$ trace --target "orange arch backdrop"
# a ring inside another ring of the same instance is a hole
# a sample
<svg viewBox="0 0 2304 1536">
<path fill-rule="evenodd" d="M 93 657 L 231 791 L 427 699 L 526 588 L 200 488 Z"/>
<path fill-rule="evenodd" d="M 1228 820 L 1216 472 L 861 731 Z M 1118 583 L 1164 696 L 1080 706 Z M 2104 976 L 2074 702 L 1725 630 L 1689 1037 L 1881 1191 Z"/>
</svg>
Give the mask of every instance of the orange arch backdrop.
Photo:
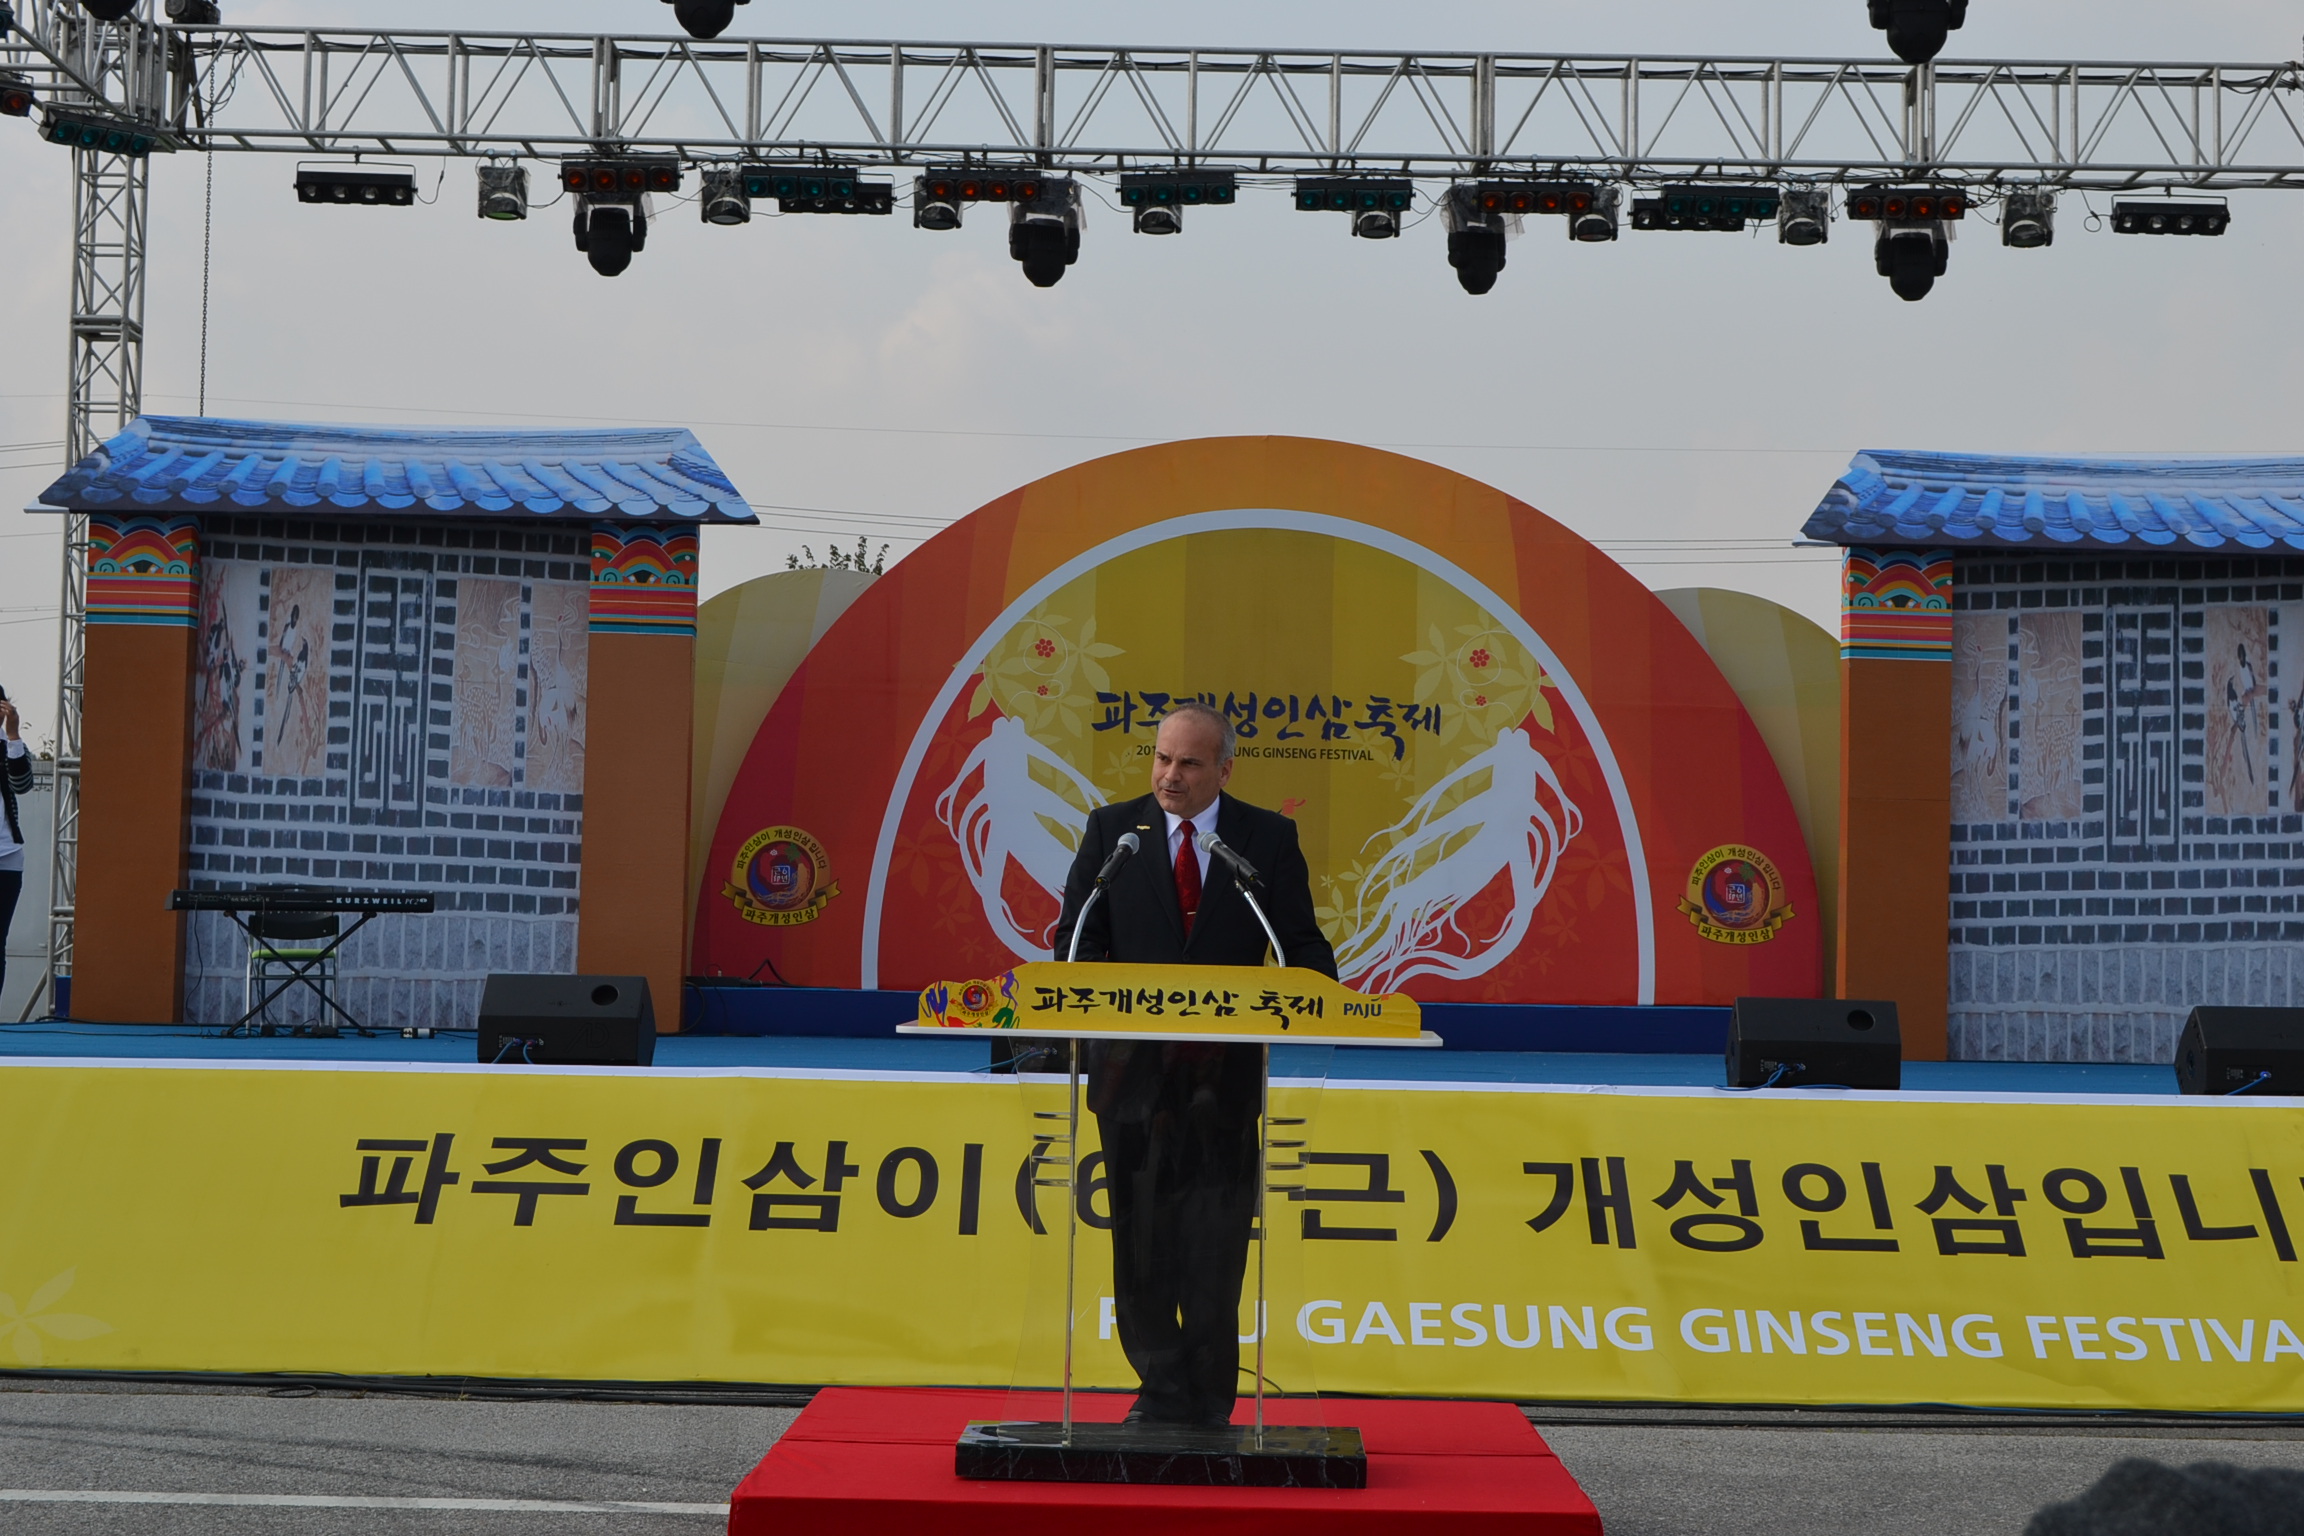
<svg viewBox="0 0 2304 1536">
<path fill-rule="evenodd" d="M 1349 983 L 1436 1001 L 1721 1004 L 1740 994 L 1813 995 L 1822 966 L 1815 883 L 1796 817 L 1772 759 L 1728 684 L 1679 620 L 1616 563 L 1533 508 L 1451 471 L 1367 448 L 1297 438 L 1233 438 L 1178 443 L 1104 458 L 1037 481 L 961 520 L 878 580 L 814 646 L 761 727 L 725 804 L 700 890 L 693 965 L 700 974 L 761 975 L 767 960 L 793 985 L 912 988 L 1044 958 L 1063 876 L 1088 808 L 1144 794 L 1157 718 L 1175 700 L 1202 696 L 1234 717 L 1242 736 L 1231 792 L 1296 818 L 1322 918 Z"/>
</svg>

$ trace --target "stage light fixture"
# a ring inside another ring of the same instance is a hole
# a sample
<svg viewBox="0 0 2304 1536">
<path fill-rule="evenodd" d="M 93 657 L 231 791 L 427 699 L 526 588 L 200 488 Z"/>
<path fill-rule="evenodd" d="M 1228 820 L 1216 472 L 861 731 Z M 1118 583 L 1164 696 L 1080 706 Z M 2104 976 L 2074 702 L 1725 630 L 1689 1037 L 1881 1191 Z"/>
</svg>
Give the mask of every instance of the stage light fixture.
<svg viewBox="0 0 2304 1536">
<path fill-rule="evenodd" d="M 1823 187 L 1789 187 L 1783 189 L 1778 215 L 1779 242 L 1783 244 L 1804 247 L 1827 243 L 1829 235 L 1831 193 Z"/>
<path fill-rule="evenodd" d="M 886 215 L 893 213 L 893 184 L 859 181 L 855 167 L 814 164 L 756 165 L 743 168 L 743 190 L 749 199 L 775 198 L 782 213 Z"/>
<path fill-rule="evenodd" d="M 129 16 L 135 8 L 136 0 L 80 0 L 82 8 L 92 17 L 102 22 L 117 22 Z"/>
<path fill-rule="evenodd" d="M 1969 202 L 1965 192 L 1957 188 L 1924 187 L 1874 187 L 1857 189 L 1848 195 L 1847 211 L 1850 218 L 1893 224 L 1908 221 L 1957 221 L 1965 218 Z"/>
<path fill-rule="evenodd" d="M 698 202 L 700 217 L 706 223 L 726 227 L 748 223 L 751 216 L 751 204 L 744 171 L 734 167 L 714 167 L 702 171 L 702 190 Z"/>
<path fill-rule="evenodd" d="M 2230 210 L 2222 203 L 2151 200 L 2147 201 L 2114 201 L 2111 227 L 2115 232 L 2135 234 L 2220 236 L 2227 230 Z"/>
<path fill-rule="evenodd" d="M 1412 180 L 1362 177 L 1301 178 L 1294 184 L 1295 205 L 1299 211 L 1341 211 L 1349 214 L 1351 234 L 1359 238 L 1379 239 L 1397 237 L 1403 217 L 1414 207 L 1414 184 Z"/>
<path fill-rule="evenodd" d="M 301 203 L 377 206 L 412 206 L 416 198 L 416 183 L 412 172 L 331 166 L 298 167 L 295 186 Z"/>
<path fill-rule="evenodd" d="M 915 178 L 914 191 L 913 221 L 916 228 L 940 231 L 960 228 L 962 223 L 962 204 L 953 178 L 941 175 L 922 175 Z"/>
<path fill-rule="evenodd" d="M 29 82 L 15 72 L 0 70 L 0 115 L 28 117 L 37 99 Z"/>
<path fill-rule="evenodd" d="M 529 182 L 526 167 L 516 164 L 483 164 L 477 168 L 477 213 L 481 218 L 505 221 L 523 220 L 527 217 Z"/>
<path fill-rule="evenodd" d="M 1884 31 L 1891 50 L 1905 62 L 1917 65 L 1933 60 L 1945 45 L 1949 30 L 1958 30 L 1964 23 L 1968 0 L 1868 0 L 1869 21 L 1873 29 Z"/>
<path fill-rule="evenodd" d="M 150 131 L 116 119 L 50 107 L 44 112 L 41 133 L 47 141 L 76 149 L 91 150 L 134 158 L 146 158 L 160 143 Z"/>
<path fill-rule="evenodd" d="M 1489 212 L 1524 216 L 1536 214 L 1563 215 L 1573 218 L 1593 212 L 1599 189 L 1585 182 L 1536 182 L 1505 181 L 1474 183 L 1467 189 L 1481 209 Z"/>
<path fill-rule="evenodd" d="M 1777 220 L 1782 196 L 1775 187 L 1702 186 L 1664 187 L 1656 197 L 1634 201 L 1632 223 L 1637 230 L 1741 232 L 1749 222 Z"/>
<path fill-rule="evenodd" d="M 1237 196 L 1236 174 L 1230 170 L 1125 172 L 1120 176 L 1119 192 L 1122 205 L 1132 211 L 1134 232 L 1159 235 L 1180 233 L 1182 208 L 1190 206 L 1233 204 Z"/>
<path fill-rule="evenodd" d="M 215 0 L 165 0 L 164 11 L 170 22 L 185 26 L 215 26 L 221 23 L 220 7 Z"/>
<path fill-rule="evenodd" d="M 1506 239 L 1520 229 L 1521 216 L 1506 206 L 1513 199 L 1493 197 L 1489 184 L 1460 184 L 1450 188 L 1442 206 L 1447 233 L 1448 260 L 1465 292 L 1480 295 L 1490 292 L 1506 263 Z"/>
<path fill-rule="evenodd" d="M 1935 278 L 1945 275 L 1953 226 L 1965 218 L 1969 202 L 1966 192 L 1956 187 L 1863 187 L 1849 193 L 1846 206 L 1849 217 L 1874 222 L 1878 231 L 1875 247 L 1876 271 L 1889 279 L 1893 292 L 1908 302 L 1916 302 L 1931 291 Z"/>
<path fill-rule="evenodd" d="M 733 22 L 735 5 L 749 4 L 751 0 L 664 0 L 674 6 L 675 19 L 691 37 L 699 39 L 715 39 Z"/>
<path fill-rule="evenodd" d="M 644 248 L 646 232 L 645 210 L 636 203 L 617 202 L 596 204 L 580 197 L 575 215 L 575 243 L 597 274 L 613 278 L 628 268 L 634 253 Z"/>
<path fill-rule="evenodd" d="M 1038 182 L 1032 196 L 1011 202 L 1009 241 L 1011 257 L 1020 264 L 1026 277 L 1035 287 L 1051 287 L 1061 279 L 1066 269 L 1078 260 L 1081 230 L 1081 200 L 1077 183 L 1070 178 L 1051 178 Z"/>
<path fill-rule="evenodd" d="M 1041 196 L 1046 179 L 1036 170 L 1012 167 L 1007 168 L 961 165 L 930 168 L 920 179 L 929 189 L 934 199 L 961 205 L 979 202 L 1015 203 L 1033 201 Z"/>
<path fill-rule="evenodd" d="M 1571 239 L 1578 242 L 1595 243 L 1616 240 L 1619 236 L 1620 189 L 1612 187 L 1594 189 L 1591 208 L 1568 216 L 1568 230 Z"/>
<path fill-rule="evenodd" d="M 2013 248 L 2030 249 L 2051 246 L 2054 236 L 2055 193 L 2044 189 L 2010 191 L 2003 206 L 2001 228 L 2003 244 Z"/>
<path fill-rule="evenodd" d="M 561 184 L 566 191 L 598 201 L 635 201 L 645 193 L 677 193 L 683 181 L 677 157 L 666 155 L 563 159 L 560 165 Z"/>
<path fill-rule="evenodd" d="M 1892 290 L 1906 302 L 1917 302 L 1931 291 L 1934 280 L 1946 273 L 1948 261 L 1948 236 L 1940 225 L 1884 228 L 1875 243 L 1876 272 L 1889 279 Z"/>
</svg>

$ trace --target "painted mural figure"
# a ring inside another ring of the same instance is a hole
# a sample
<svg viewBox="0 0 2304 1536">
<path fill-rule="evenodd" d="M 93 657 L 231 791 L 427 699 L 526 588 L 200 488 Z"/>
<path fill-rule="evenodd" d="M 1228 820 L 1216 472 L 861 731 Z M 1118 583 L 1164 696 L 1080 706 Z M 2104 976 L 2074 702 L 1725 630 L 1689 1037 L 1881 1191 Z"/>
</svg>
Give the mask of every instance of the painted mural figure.
<svg viewBox="0 0 2304 1536">
<path fill-rule="evenodd" d="M 320 773 L 325 761 L 328 714 L 328 619 L 334 576 L 324 569 L 275 568 L 272 579 L 272 613 L 275 617 L 274 639 L 268 644 L 264 770 L 276 776 L 302 778 Z"/>
<path fill-rule="evenodd" d="M 1107 803 L 1095 783 L 1033 737 L 1021 721 L 1005 716 L 997 718 L 936 802 L 936 815 L 959 845 L 968 879 L 1000 939 L 1021 959 L 1042 959 L 1048 951 L 1045 927 L 1030 932 L 1004 886 L 1011 859 L 1040 891 L 1059 892 L 1074 857 L 1075 840 L 1065 834 L 1079 815 Z M 1035 766 L 1056 779 L 1069 794 L 1035 776 Z"/>
<path fill-rule="evenodd" d="M 214 595 L 212 611 L 204 613 L 200 664 L 195 677 L 193 762 L 197 769 L 236 773 L 240 766 L 241 683 L 248 667 L 233 639 L 226 599 L 220 591 Z"/>
<path fill-rule="evenodd" d="M 1339 967 L 1344 981 L 1366 992 L 1388 992 L 1420 974 L 1457 979 L 1487 970 L 1492 954 L 1516 948 L 1551 883 L 1564 847 L 1583 829 L 1582 812 L 1566 794 L 1554 769 L 1521 729 L 1509 729 L 1486 749 L 1426 790 L 1402 820 L 1369 841 L 1392 840 L 1361 886 L 1350 933 L 1339 946 Z M 1510 908 L 1492 932 L 1467 932 L 1461 919 L 1467 906 L 1501 876 L 1509 893 Z"/>
<path fill-rule="evenodd" d="M 2203 643 L 2207 659 L 2208 709 L 2205 749 L 2205 806 L 2210 814 L 2262 814 L 2271 806 L 2264 782 L 2269 766 L 2267 705 L 2268 687 L 2269 615 L 2265 608 L 2215 608 L 2205 618 Z"/>
<path fill-rule="evenodd" d="M 2258 685 L 2245 648 L 2237 650 L 2237 662 L 2234 672 L 2226 677 L 2224 705 L 2234 734 L 2244 745 L 2250 733 L 2249 707 L 2253 702 Z M 2243 751 L 2240 755 L 2249 782 L 2252 786 L 2256 779 L 2252 754 Z"/>
</svg>

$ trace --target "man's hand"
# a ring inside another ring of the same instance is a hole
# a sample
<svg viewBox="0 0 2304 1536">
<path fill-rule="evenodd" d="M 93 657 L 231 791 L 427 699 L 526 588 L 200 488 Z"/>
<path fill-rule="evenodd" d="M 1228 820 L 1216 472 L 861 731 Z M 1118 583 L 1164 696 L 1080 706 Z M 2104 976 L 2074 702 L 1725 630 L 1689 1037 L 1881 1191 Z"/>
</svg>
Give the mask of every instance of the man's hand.
<svg viewBox="0 0 2304 1536">
<path fill-rule="evenodd" d="M 18 713 L 13 703 L 0 698 L 0 733 L 10 740 L 19 740 L 19 724 Z"/>
</svg>

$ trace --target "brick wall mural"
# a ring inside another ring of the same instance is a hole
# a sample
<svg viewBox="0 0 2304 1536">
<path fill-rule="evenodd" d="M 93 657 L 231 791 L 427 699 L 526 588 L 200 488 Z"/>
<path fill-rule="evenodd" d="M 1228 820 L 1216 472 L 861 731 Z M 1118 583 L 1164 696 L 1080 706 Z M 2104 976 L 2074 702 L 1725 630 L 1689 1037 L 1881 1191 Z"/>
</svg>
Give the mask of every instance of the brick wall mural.
<svg viewBox="0 0 2304 1536">
<path fill-rule="evenodd" d="M 486 972 L 574 970 L 585 741 L 585 670 L 592 561 L 588 529 L 480 524 L 414 525 L 219 517 L 206 519 L 198 586 L 190 878 L 196 887 L 293 884 L 434 890 L 441 908 L 434 916 L 379 918 L 343 951 L 343 1002 L 378 1027 L 470 1025 Z M 226 917 L 196 915 L 187 952 L 187 1019 L 226 1022 L 243 1011 L 245 941 Z"/>
<path fill-rule="evenodd" d="M 1951 1050 L 1959 1057 L 2168 1061 L 2185 1015 L 2195 1003 L 2304 1004 L 2304 748 L 2296 697 L 2304 666 L 2304 560 L 2043 560 L 1973 555 L 1957 562 L 1953 616 Z"/>
</svg>

